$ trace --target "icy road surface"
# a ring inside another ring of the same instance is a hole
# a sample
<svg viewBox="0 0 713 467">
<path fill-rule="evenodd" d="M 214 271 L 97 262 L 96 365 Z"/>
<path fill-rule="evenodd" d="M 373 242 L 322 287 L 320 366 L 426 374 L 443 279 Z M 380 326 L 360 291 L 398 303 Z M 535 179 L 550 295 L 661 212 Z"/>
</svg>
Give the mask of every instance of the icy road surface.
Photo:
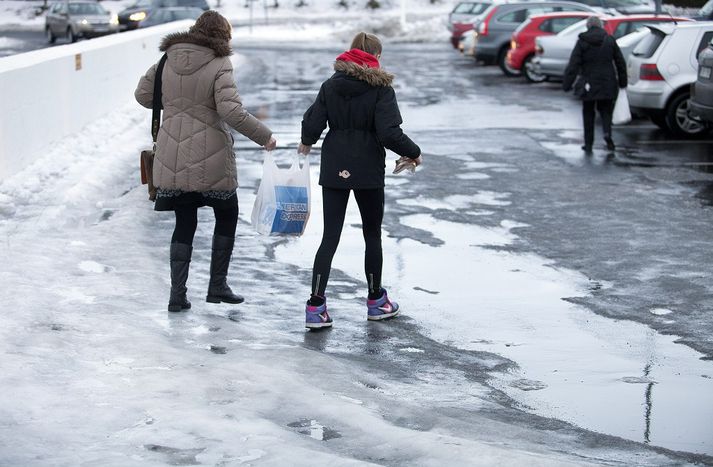
<svg viewBox="0 0 713 467">
<path fill-rule="evenodd" d="M 415 176 L 388 176 L 385 230 L 385 284 L 403 307 L 404 315 L 387 323 L 366 323 L 361 238 L 355 206 L 349 212 L 328 293 L 336 328 L 314 334 L 303 330 L 303 304 L 309 292 L 310 267 L 322 229 L 319 187 L 313 186 L 313 213 L 306 234 L 300 239 L 264 238 L 253 233 L 248 224 L 263 154 L 238 137 L 241 220 L 232 270 L 233 284 L 249 300 L 241 306 L 210 306 L 202 301 L 208 277 L 212 213 L 202 210 L 189 283 L 190 313 L 166 313 L 171 213 L 154 213 L 138 180 L 136 158 L 148 137 L 149 114 L 132 103 L 63 142 L 25 172 L 0 184 L 1 290 L 5 311 L 0 316 L 2 376 L 0 385 L 0 463 L 4 465 L 358 465 L 482 465 L 663 464 L 713 461 L 713 355 L 710 288 L 712 211 L 704 197 L 712 176 L 686 168 L 631 166 L 630 160 L 667 161 L 674 155 L 668 146 L 646 146 L 637 140 L 658 137 L 650 128 L 619 130 L 623 151 L 611 158 L 599 151 L 589 161 L 578 156 L 579 107 L 551 85 L 532 87 L 503 78 L 496 69 L 477 68 L 444 45 L 387 46 L 382 64 L 396 73 L 405 130 L 423 147 L 426 163 Z M 276 131 L 280 145 L 297 144 L 300 120 L 339 50 L 326 44 L 264 46 L 241 36 L 237 40 L 238 84 L 247 105 Z M 679 157 L 698 157 L 698 145 L 679 149 Z M 287 165 L 293 148 L 275 154 Z M 318 153 L 312 155 L 314 181 L 318 176 Z"/>
</svg>

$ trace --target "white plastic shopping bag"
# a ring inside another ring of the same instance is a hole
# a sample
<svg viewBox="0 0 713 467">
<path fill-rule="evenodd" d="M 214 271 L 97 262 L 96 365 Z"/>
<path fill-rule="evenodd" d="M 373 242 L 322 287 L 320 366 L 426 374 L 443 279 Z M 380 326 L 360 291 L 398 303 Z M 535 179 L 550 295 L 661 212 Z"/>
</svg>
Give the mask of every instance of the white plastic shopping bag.
<svg viewBox="0 0 713 467">
<path fill-rule="evenodd" d="M 619 125 L 628 123 L 632 120 L 627 93 L 625 89 L 620 89 L 615 105 L 612 119 L 612 123 Z"/>
<path fill-rule="evenodd" d="M 303 235 L 310 213 L 310 183 L 309 158 L 307 157 L 300 168 L 299 155 L 295 154 L 294 161 L 291 167 L 287 169 L 281 169 L 275 163 L 272 153 L 268 152 L 265 157 L 263 165 L 263 174 L 251 216 L 251 223 L 257 232 L 264 235 Z"/>
</svg>

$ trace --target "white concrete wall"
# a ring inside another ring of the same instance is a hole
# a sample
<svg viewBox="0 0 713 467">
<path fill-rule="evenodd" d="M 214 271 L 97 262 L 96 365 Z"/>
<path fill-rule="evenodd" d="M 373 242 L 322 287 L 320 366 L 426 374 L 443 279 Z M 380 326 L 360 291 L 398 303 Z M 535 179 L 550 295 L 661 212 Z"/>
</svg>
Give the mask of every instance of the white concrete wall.
<svg viewBox="0 0 713 467">
<path fill-rule="evenodd" d="M 88 123 L 134 100 L 133 93 L 141 75 L 160 58 L 158 46 L 162 37 L 172 32 L 188 29 L 192 22 L 183 21 L 137 31 L 133 31 L 11 56 L 0 59 L 0 179 L 13 175 L 31 163 L 55 142 L 80 131 Z M 76 69 L 76 55 L 81 55 L 81 69 Z M 147 127 L 147 137 L 151 133 Z"/>
</svg>

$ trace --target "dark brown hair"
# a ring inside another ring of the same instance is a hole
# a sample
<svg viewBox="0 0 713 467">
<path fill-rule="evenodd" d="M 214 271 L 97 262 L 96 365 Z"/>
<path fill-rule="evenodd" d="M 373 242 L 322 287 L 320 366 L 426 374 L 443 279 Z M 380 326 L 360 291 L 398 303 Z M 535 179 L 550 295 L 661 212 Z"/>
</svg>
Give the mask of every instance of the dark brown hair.
<svg viewBox="0 0 713 467">
<path fill-rule="evenodd" d="M 350 49 L 358 49 L 368 53 L 375 56 L 381 54 L 382 50 L 382 45 L 380 39 L 376 35 L 370 34 L 363 32 L 359 32 L 354 38 L 351 45 Z"/>
<path fill-rule="evenodd" d="M 193 34 L 200 34 L 205 36 L 212 37 L 227 41 L 231 41 L 231 36 L 232 26 L 228 20 L 217 12 L 213 10 L 208 10 L 203 13 L 196 21 L 194 25 L 190 28 L 189 32 Z"/>
</svg>

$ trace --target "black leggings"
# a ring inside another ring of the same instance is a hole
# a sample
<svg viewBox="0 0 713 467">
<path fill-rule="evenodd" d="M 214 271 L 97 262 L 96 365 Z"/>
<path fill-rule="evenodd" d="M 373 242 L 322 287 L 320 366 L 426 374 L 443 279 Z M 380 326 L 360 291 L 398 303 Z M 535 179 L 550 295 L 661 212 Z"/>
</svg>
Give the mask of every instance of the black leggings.
<svg viewBox="0 0 713 467">
<path fill-rule="evenodd" d="M 585 100 L 583 103 L 583 116 L 584 136 L 585 146 L 591 147 L 593 145 L 595 120 L 595 106 L 601 117 L 603 132 L 605 138 L 611 138 L 611 131 L 614 105 L 615 100 Z"/>
<path fill-rule="evenodd" d="M 198 208 L 194 206 L 179 206 L 175 207 L 176 223 L 172 238 L 172 243 L 180 243 L 192 245 L 197 225 L 197 212 Z M 221 210 L 214 208 L 215 222 L 214 235 L 218 235 L 226 237 L 234 238 L 238 220 L 238 206 Z"/>
<path fill-rule="evenodd" d="M 321 244 L 317 252 L 314 263 L 312 281 L 312 294 L 324 297 L 325 291 L 331 268 L 331 263 L 339 243 L 350 193 L 349 189 L 334 189 L 323 187 L 324 230 Z M 384 188 L 373 189 L 353 190 L 361 214 L 363 235 L 366 243 L 365 256 L 365 272 L 371 298 L 378 297 L 381 287 L 382 261 L 381 228 L 384 211 Z"/>
</svg>

